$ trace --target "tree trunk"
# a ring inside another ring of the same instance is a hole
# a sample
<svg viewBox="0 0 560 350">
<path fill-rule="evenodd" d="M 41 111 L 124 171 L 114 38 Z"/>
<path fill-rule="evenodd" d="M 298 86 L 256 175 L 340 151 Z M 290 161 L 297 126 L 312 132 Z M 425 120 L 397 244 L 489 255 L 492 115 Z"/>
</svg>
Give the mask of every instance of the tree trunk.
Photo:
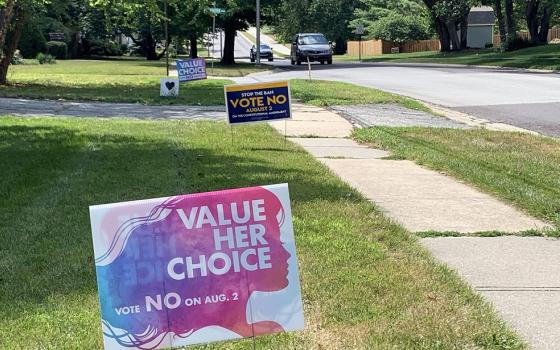
<svg viewBox="0 0 560 350">
<path fill-rule="evenodd" d="M 530 37 L 536 39 L 538 36 L 538 26 L 539 28 L 538 19 L 538 9 L 540 4 L 540 0 L 530 0 L 527 2 L 526 13 L 526 17 L 527 25 Z"/>
<path fill-rule="evenodd" d="M 449 40 L 451 44 L 451 51 L 457 51 L 461 50 L 461 42 L 459 38 L 457 27 L 454 21 L 446 24 L 446 28 L 449 36 Z"/>
<path fill-rule="evenodd" d="M 16 50 L 23 30 L 25 19 L 25 15 L 24 11 L 20 8 L 16 8 L 14 11 L 15 19 L 16 22 L 13 31 L 9 33 L 6 37 L 4 48 L 5 50 L 3 55 L 0 61 L 0 85 L 5 85 L 7 82 L 7 75 L 10 64 Z"/>
<path fill-rule="evenodd" d="M 513 38 L 517 36 L 516 23 L 515 24 L 514 11 L 513 0 L 505 0 L 506 25 L 507 31 L 507 37 L 513 37 Z"/>
<path fill-rule="evenodd" d="M 194 36 L 189 39 L 190 43 L 190 58 L 198 58 L 198 53 L 197 38 Z"/>
<path fill-rule="evenodd" d="M 15 0 L 7 0 L 7 1 L 3 9 L 0 10 L 0 58 L 3 57 L 2 49 L 3 49 L 5 41 L 9 26 L 12 20 L 12 16 L 15 4 Z"/>
<path fill-rule="evenodd" d="M 438 35 L 440 39 L 440 44 L 442 53 L 443 52 L 450 52 L 451 50 L 451 42 L 449 34 L 447 28 L 444 23 L 443 23 L 438 20 L 438 22 L 436 26 L 437 28 Z"/>
<path fill-rule="evenodd" d="M 545 44 L 548 43 L 548 33 L 550 29 L 550 20 L 552 16 L 552 13 L 546 7 L 543 12 L 543 15 L 541 19 L 540 30 L 538 34 L 537 41 L 539 43 Z"/>
<path fill-rule="evenodd" d="M 235 64 L 235 56 L 234 58 L 236 30 L 235 27 L 231 26 L 226 23 L 224 26 L 224 41 L 223 56 L 220 63 L 227 65 Z"/>
<path fill-rule="evenodd" d="M 498 24 L 500 39 L 502 43 L 505 42 L 506 38 L 506 28 L 504 16 L 502 8 L 502 0 L 495 0 L 494 3 L 494 8 Z"/>
<path fill-rule="evenodd" d="M 347 51 L 347 41 L 340 37 L 335 40 L 335 54 L 340 55 L 342 55 L 346 53 Z"/>
<path fill-rule="evenodd" d="M 526 17 L 527 25 L 531 40 L 537 43 L 548 43 L 548 32 L 550 28 L 551 11 L 546 7 L 542 10 L 542 15 L 539 19 L 539 8 L 543 4 L 541 4 L 540 0 L 530 0 L 527 2 L 526 13 Z"/>
<path fill-rule="evenodd" d="M 459 23 L 460 27 L 461 34 L 460 41 L 460 49 L 466 49 L 468 46 L 468 19 L 470 11 L 469 11 L 462 17 Z"/>
</svg>

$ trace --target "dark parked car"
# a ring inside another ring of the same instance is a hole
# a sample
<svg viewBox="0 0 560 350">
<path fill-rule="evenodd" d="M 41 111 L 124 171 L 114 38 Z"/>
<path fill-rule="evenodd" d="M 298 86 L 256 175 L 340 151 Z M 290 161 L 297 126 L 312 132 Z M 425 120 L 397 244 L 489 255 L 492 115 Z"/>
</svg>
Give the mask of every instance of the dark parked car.
<svg viewBox="0 0 560 350">
<path fill-rule="evenodd" d="M 260 58 L 263 59 L 268 59 L 268 61 L 273 61 L 274 59 L 272 49 L 271 47 L 265 44 L 261 44 L 260 47 Z M 250 58 L 251 62 L 255 62 L 256 60 L 256 53 L 257 55 L 256 45 L 253 45 L 250 51 Z"/>
<path fill-rule="evenodd" d="M 291 48 L 291 64 L 301 64 L 301 62 L 314 61 L 323 64 L 327 63 L 332 65 L 332 44 L 322 33 L 300 33 L 295 36 Z"/>
</svg>

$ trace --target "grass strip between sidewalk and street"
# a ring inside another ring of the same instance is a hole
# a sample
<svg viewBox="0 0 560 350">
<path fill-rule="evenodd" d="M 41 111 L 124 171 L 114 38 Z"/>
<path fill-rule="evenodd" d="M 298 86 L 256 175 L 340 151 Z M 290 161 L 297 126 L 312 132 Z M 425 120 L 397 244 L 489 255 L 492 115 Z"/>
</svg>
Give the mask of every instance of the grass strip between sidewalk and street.
<svg viewBox="0 0 560 350">
<path fill-rule="evenodd" d="M 453 272 L 436 262 L 411 234 L 386 219 L 375 207 L 292 142 L 284 146 L 284 138 L 265 124 L 234 128 L 234 145 L 230 141 L 230 127 L 222 122 L 154 121 L 60 118 L 30 118 L 0 117 L 0 190 L 2 194 L 0 239 L 0 349 L 102 349 L 98 301 L 88 209 L 89 205 L 239 187 L 287 182 L 290 186 L 306 319 L 306 331 L 256 338 L 258 349 L 520 349 L 526 346 L 499 318 L 491 308 Z M 198 349 L 250 349 L 253 345 L 250 339 L 199 347 Z"/>
<path fill-rule="evenodd" d="M 393 103 L 400 104 L 407 108 L 429 112 L 429 109 L 419 102 L 410 98 L 375 89 L 344 82 L 321 80 L 313 80 L 295 79 L 291 81 L 291 88 L 292 96 L 301 102 L 318 106 L 325 107 L 336 105 L 373 104 L 378 103 Z"/>
<path fill-rule="evenodd" d="M 471 184 L 484 191 L 494 194 L 530 214 L 549 221 L 555 225 L 556 229 L 545 234 L 555 236 L 560 234 L 560 162 L 560 140 L 553 138 L 521 133 L 513 133 L 493 131 L 482 129 L 465 130 L 426 128 L 398 128 L 379 127 L 355 130 L 353 136 L 356 140 L 372 144 L 376 147 L 388 150 L 392 153 L 392 158 L 412 160 L 419 164 L 438 171 L 442 171 Z M 527 232 L 528 236 L 535 232 Z"/>
</svg>

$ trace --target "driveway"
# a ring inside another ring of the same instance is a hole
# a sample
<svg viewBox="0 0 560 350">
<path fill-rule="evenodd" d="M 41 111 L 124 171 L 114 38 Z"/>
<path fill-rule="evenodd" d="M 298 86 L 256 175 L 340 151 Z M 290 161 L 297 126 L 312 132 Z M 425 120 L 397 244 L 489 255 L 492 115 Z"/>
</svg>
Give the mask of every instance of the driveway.
<svg viewBox="0 0 560 350">
<path fill-rule="evenodd" d="M 363 63 L 336 63 L 331 66 L 311 65 L 313 78 L 320 79 L 344 81 L 368 87 L 378 88 L 443 106 L 496 122 L 501 122 L 553 136 L 560 137 L 560 74 L 554 73 L 529 72 L 510 69 L 501 69 L 429 64 Z M 290 66 L 288 60 L 279 60 L 273 64 L 285 71 L 278 73 L 264 74 L 238 79 L 238 81 L 266 81 L 295 78 L 307 78 L 307 66 Z"/>
</svg>

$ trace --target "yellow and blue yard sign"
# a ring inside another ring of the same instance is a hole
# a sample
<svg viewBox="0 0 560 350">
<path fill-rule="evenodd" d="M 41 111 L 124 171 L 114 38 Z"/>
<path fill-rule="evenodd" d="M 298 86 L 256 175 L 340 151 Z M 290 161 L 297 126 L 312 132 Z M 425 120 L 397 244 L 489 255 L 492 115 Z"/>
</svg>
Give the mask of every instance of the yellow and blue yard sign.
<svg viewBox="0 0 560 350">
<path fill-rule="evenodd" d="M 291 106 L 289 82 L 285 81 L 277 82 L 224 86 L 228 121 L 231 124 L 239 124 L 251 122 L 267 121 L 271 121 L 291 118 Z"/>
</svg>

